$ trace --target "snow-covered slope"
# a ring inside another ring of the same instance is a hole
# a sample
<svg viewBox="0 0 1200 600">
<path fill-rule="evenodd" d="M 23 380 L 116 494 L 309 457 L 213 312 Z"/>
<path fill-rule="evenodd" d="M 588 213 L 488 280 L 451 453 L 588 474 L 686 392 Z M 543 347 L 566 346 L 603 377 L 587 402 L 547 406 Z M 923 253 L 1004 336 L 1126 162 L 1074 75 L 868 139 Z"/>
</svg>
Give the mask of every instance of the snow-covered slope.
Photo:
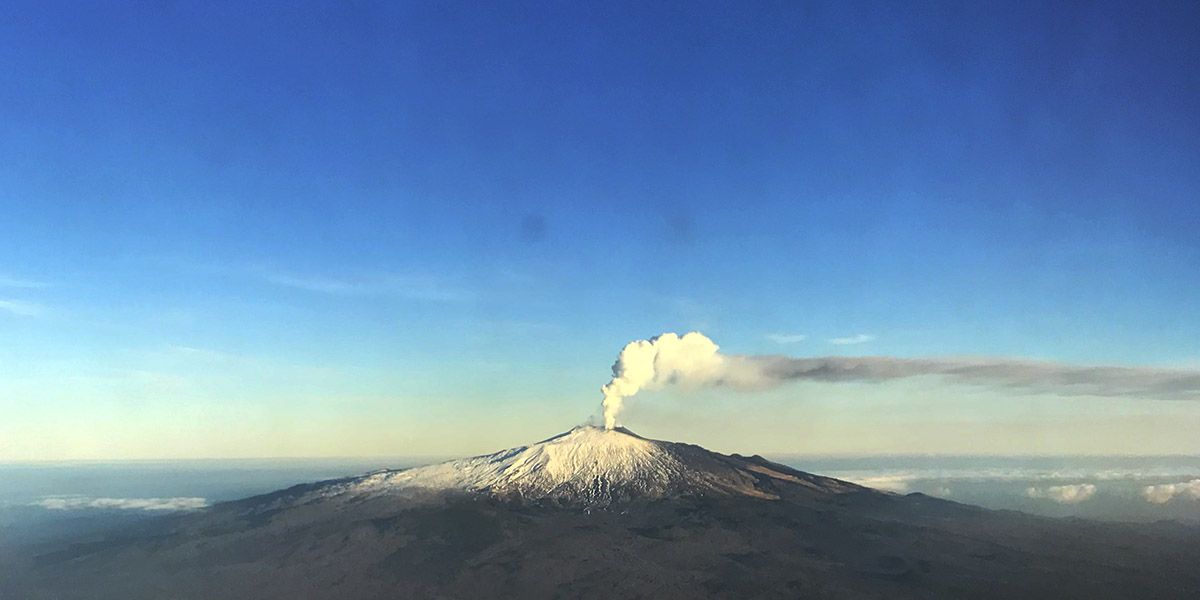
<svg viewBox="0 0 1200 600">
<path fill-rule="evenodd" d="M 799 487 L 837 493 L 861 488 L 843 482 L 813 476 L 753 457 L 727 456 L 711 452 L 697 446 L 645 439 L 623 428 L 610 430 L 586 425 L 532 445 L 514 448 L 491 454 L 399 471 L 381 471 L 324 486 L 316 492 L 322 496 L 368 496 L 417 490 L 450 490 L 489 494 L 501 497 L 599 507 L 621 501 L 648 500 L 687 495 L 737 495 L 777 499 L 781 487 Z"/>
</svg>

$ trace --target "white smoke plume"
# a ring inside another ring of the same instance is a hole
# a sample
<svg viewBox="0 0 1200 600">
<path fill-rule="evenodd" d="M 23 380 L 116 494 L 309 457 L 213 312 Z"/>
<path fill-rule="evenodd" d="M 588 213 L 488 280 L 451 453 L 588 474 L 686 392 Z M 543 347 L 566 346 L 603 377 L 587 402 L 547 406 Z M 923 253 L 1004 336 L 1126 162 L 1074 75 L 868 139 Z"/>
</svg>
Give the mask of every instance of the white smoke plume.
<svg viewBox="0 0 1200 600">
<path fill-rule="evenodd" d="M 613 379 L 602 388 L 605 427 L 614 427 L 625 400 L 644 389 L 655 389 L 674 384 L 749 389 L 769 388 L 793 380 L 879 382 L 919 376 L 938 376 L 962 383 L 1010 388 L 1029 393 L 1069 396 L 1090 396 L 1172 400 L 1200 400 L 1200 370 L 1110 366 L 1081 366 L 1046 361 L 1004 358 L 956 358 L 912 359 L 882 356 L 797 358 L 782 356 L 750 356 L 721 354 L 715 342 L 699 332 L 691 332 L 681 336 L 671 333 L 631 342 L 624 347 L 613 366 Z"/>
<path fill-rule="evenodd" d="M 624 399 L 634 395 L 644 388 L 655 388 L 671 383 L 684 382 L 701 385 L 718 383 L 713 379 L 722 372 L 726 358 L 718 353 L 719 347 L 710 339 L 697 331 L 680 336 L 674 333 L 666 333 L 648 340 L 636 340 L 626 345 L 620 353 L 613 367 L 613 379 L 601 388 L 604 398 L 602 404 L 606 429 L 612 429 L 616 424 L 616 418 L 622 407 Z"/>
</svg>

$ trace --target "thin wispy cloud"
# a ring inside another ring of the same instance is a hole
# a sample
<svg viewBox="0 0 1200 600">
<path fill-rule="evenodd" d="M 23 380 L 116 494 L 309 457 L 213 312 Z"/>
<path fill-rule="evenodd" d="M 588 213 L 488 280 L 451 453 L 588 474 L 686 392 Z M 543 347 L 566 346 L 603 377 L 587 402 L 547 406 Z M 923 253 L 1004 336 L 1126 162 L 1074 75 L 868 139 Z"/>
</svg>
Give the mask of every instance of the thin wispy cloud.
<svg viewBox="0 0 1200 600">
<path fill-rule="evenodd" d="M 37 317 L 45 315 L 47 311 L 46 307 L 35 303 L 13 299 L 0 299 L 0 311 L 23 317 Z"/>
<path fill-rule="evenodd" d="M 370 289 L 366 285 L 316 276 L 298 276 L 282 274 L 272 274 L 267 277 L 268 281 L 275 285 L 328 294 L 351 295 L 370 293 Z"/>
<path fill-rule="evenodd" d="M 802 334 L 776 333 L 766 334 L 766 338 L 771 341 L 782 345 L 793 344 L 801 342 L 807 339 L 807 336 Z"/>
<path fill-rule="evenodd" d="M 419 275 L 389 275 L 355 278 L 333 278 L 324 276 L 298 275 L 286 273 L 268 273 L 265 277 L 269 283 L 279 286 L 323 294 L 346 296 L 387 296 L 414 300 L 441 301 L 451 302 L 465 299 L 467 295 L 465 291 L 452 287 L 435 277 Z"/>
<path fill-rule="evenodd" d="M 48 284 L 38 281 L 26 279 L 9 277 L 0 274 L 0 287 L 30 289 L 36 289 L 48 287 Z"/>
<path fill-rule="evenodd" d="M 214 362 L 230 362 L 242 359 L 240 356 L 225 352 L 183 345 L 172 345 L 168 347 L 169 351 L 184 357 Z"/>
<path fill-rule="evenodd" d="M 276 357 L 249 355 L 186 345 L 169 345 L 162 352 L 151 355 L 154 360 L 163 361 L 171 368 L 187 372 L 192 369 L 217 370 L 227 376 L 237 373 L 254 373 L 256 378 L 271 376 L 283 378 L 292 383 L 303 381 L 309 382 L 343 376 L 349 367 L 342 365 L 335 365 L 326 361 L 316 365 L 295 363 Z"/>
<path fill-rule="evenodd" d="M 32 504 L 48 510 L 79 510 L 86 509 L 115 510 L 170 511 L 190 511 L 197 510 L 210 506 L 206 498 L 192 497 L 145 498 L 112 498 L 102 497 L 96 498 L 77 496 L 48 496 L 37 501 Z"/>
<path fill-rule="evenodd" d="M 876 339 L 874 335 L 861 333 L 852 336 L 842 337 L 838 337 L 828 340 L 830 344 L 839 345 L 855 345 L 870 342 Z"/>
</svg>

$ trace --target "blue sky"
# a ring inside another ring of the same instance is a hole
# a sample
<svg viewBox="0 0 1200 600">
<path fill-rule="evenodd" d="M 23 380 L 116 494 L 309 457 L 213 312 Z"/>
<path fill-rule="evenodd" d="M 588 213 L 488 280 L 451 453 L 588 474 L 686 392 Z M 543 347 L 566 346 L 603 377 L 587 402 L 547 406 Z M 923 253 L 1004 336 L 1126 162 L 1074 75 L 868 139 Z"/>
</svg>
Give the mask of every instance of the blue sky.
<svg viewBox="0 0 1200 600">
<path fill-rule="evenodd" d="M 567 428 L 593 412 L 613 358 L 625 342 L 667 331 L 702 330 L 732 353 L 1012 356 L 1072 362 L 1193 368 L 1200 363 L 1200 84 L 1197 4 L 887 6 L 880 4 L 593 4 L 315 3 L 282 8 L 229 3 L 37 3 L 13 4 L 0 29 L 0 459 L 399 454 L 479 451 Z M 1195 453 L 1200 414 L 1190 403 L 1026 400 L 1014 404 L 1002 393 L 964 403 L 955 388 L 799 386 L 764 394 L 697 400 L 674 414 L 648 399 L 631 427 L 750 450 L 759 435 L 778 452 L 968 452 L 985 435 L 988 451 L 1102 452 L 1090 439 L 1122 430 L 1111 450 Z M 893 425 L 909 418 L 927 430 L 920 445 Z M 816 419 L 832 427 L 795 438 L 795 422 Z M 721 411 L 743 415 L 746 433 L 729 426 Z M 959 439 L 965 423 L 979 424 L 977 436 Z"/>
</svg>

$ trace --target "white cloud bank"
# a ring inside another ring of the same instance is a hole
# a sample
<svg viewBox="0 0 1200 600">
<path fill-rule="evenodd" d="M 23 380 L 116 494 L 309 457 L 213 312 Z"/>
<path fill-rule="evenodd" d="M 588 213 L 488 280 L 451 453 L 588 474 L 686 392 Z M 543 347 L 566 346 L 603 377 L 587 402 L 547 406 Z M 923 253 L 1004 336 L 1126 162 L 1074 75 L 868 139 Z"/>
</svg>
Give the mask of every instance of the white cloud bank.
<svg viewBox="0 0 1200 600">
<path fill-rule="evenodd" d="M 1031 487 L 1026 490 L 1026 495 L 1031 498 L 1040 499 L 1047 499 L 1062 504 L 1075 504 L 1083 502 L 1093 497 L 1098 488 L 1093 484 L 1084 483 L 1055 486 L 1051 486 L 1044 488 Z"/>
<path fill-rule="evenodd" d="M 194 497 L 149 498 L 94 498 L 75 496 L 50 496 L 39 500 L 33 504 L 49 510 L 68 510 L 91 509 L 123 510 L 166 511 L 181 511 L 198 510 L 209 506 L 207 499 Z"/>
<path fill-rule="evenodd" d="M 1167 484 L 1150 485 L 1143 488 L 1142 493 L 1143 498 L 1147 501 L 1154 504 L 1164 504 L 1172 500 L 1177 496 L 1187 496 L 1195 500 L 1200 500 L 1200 479 L 1194 479 L 1190 481 Z"/>
</svg>

